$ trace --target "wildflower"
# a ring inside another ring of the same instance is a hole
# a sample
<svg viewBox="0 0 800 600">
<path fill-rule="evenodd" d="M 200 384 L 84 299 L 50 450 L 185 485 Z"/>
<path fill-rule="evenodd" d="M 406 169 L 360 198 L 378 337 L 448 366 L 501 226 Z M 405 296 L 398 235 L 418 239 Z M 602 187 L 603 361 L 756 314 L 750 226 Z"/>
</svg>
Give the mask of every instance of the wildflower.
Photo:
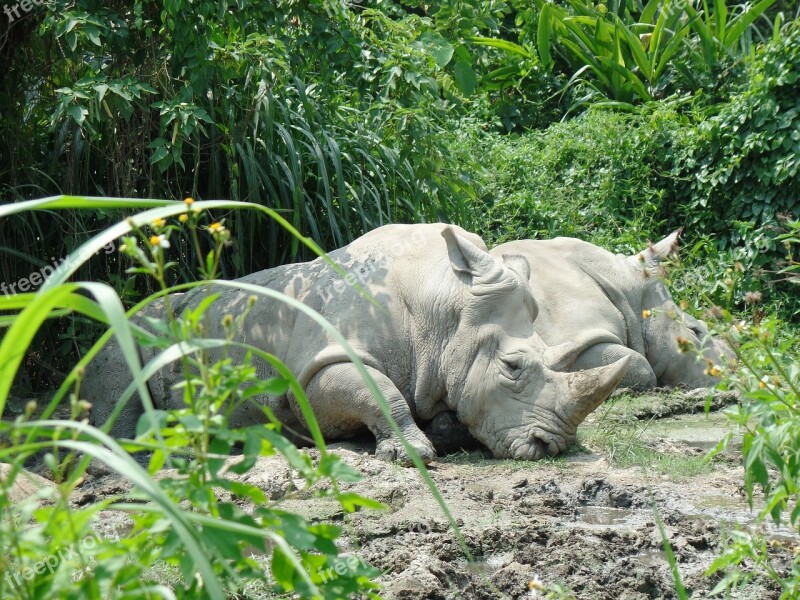
<svg viewBox="0 0 800 600">
<path fill-rule="evenodd" d="M 738 272 L 743 272 L 744 270 L 743 264 L 739 261 L 737 261 L 734 266 L 735 271 Z"/>
<path fill-rule="evenodd" d="M 722 372 L 719 366 L 715 365 L 712 366 L 704 370 L 704 373 L 708 376 L 714 377 L 718 377 L 720 376 Z"/>
<path fill-rule="evenodd" d="M 192 208 L 193 213 L 197 215 L 198 215 L 202 212 L 202 208 L 196 206 Z"/>
<path fill-rule="evenodd" d="M 257 300 L 257 296 L 253 294 L 248 297 L 248 307 L 252 307 L 255 303 Z"/>
<path fill-rule="evenodd" d="M 685 300 L 681 300 L 679 304 L 680 308 L 683 310 L 687 310 L 689 307 L 689 302 Z"/>
<path fill-rule="evenodd" d="M 24 412 L 27 418 L 32 416 L 36 411 L 38 406 L 36 400 L 29 400 L 26 405 Z"/>
<path fill-rule="evenodd" d="M 189 197 L 184 198 L 184 202 L 187 206 L 191 206 L 192 205 L 194 201 L 193 198 Z"/>
<path fill-rule="evenodd" d="M 693 346 L 692 342 L 688 339 L 682 336 L 676 336 L 676 341 L 680 352 L 687 352 L 691 350 Z"/>
<path fill-rule="evenodd" d="M 649 318 L 652 315 L 651 310 L 647 309 L 643 309 L 642 312 L 642 317 L 645 319 Z"/>
<path fill-rule="evenodd" d="M 709 319 L 718 319 L 723 318 L 724 314 L 722 310 L 718 305 L 714 305 L 711 309 L 708 309 L 705 313 L 705 317 Z"/>
<path fill-rule="evenodd" d="M 754 304 L 760 302 L 762 298 L 761 292 L 757 291 L 753 292 L 746 292 L 744 299 L 746 304 Z"/>
<path fill-rule="evenodd" d="M 529 585 L 529 589 L 532 591 L 537 592 L 545 588 L 544 584 L 538 576 L 534 575 L 532 579 L 530 580 Z"/>
<path fill-rule="evenodd" d="M 224 224 L 223 226 L 221 222 L 213 222 L 208 226 L 208 230 L 213 234 L 219 233 L 223 233 L 225 230 Z"/>
<path fill-rule="evenodd" d="M 732 287 L 734 282 L 733 281 L 731 278 L 726 278 L 723 282 L 726 287 Z"/>
<path fill-rule="evenodd" d="M 166 238 L 166 236 L 162 234 L 163 235 L 155 235 L 150 237 L 150 243 L 154 249 L 163 248 L 170 248 L 170 242 Z"/>
<path fill-rule="evenodd" d="M 187 222 L 189 217 L 188 214 L 184 213 L 179 216 L 178 219 L 180 223 L 185 223 Z"/>
<path fill-rule="evenodd" d="M 126 252 L 128 248 L 127 244 L 124 243 L 119 246 L 119 252 L 124 253 Z"/>
<path fill-rule="evenodd" d="M 767 385 L 765 381 L 761 380 L 758 383 L 759 388 L 764 389 L 768 386 Z"/>
<path fill-rule="evenodd" d="M 735 324 L 734 326 L 737 331 L 740 332 L 744 331 L 746 327 L 746 322 L 743 320 Z"/>
<path fill-rule="evenodd" d="M 153 227 L 157 228 L 161 228 L 165 226 L 166 222 L 164 219 L 159 217 L 159 218 L 154 219 L 152 223 Z"/>
<path fill-rule="evenodd" d="M 233 314 L 227 313 L 223 316 L 222 323 L 222 325 L 227 328 L 231 326 L 234 320 Z"/>
</svg>

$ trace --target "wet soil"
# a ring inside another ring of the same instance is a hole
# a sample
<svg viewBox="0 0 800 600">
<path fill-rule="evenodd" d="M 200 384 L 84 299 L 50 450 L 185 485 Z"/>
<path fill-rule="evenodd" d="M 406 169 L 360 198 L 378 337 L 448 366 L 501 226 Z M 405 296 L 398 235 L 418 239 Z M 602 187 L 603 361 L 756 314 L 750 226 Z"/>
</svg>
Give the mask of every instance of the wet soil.
<svg viewBox="0 0 800 600">
<path fill-rule="evenodd" d="M 364 475 L 363 481 L 340 486 L 386 503 L 385 511 L 361 510 L 346 517 L 336 502 L 309 494 L 299 497 L 289 493 L 295 486 L 291 472 L 279 457 L 263 458 L 244 478 L 262 488 L 282 509 L 299 512 L 310 519 L 337 523 L 345 528 L 345 549 L 381 570 L 382 596 L 391 599 L 482 599 L 535 597 L 530 587 L 533 580 L 562 587 L 564 598 L 625 600 L 678 597 L 657 521 L 662 521 L 684 585 L 694 598 L 705 598 L 720 578 L 704 574 L 718 553 L 727 531 L 737 528 L 753 529 L 756 515 L 749 508 L 742 486 L 742 469 L 735 438 L 701 475 L 689 476 L 640 465 L 623 468 L 611 459 L 603 438 L 616 428 L 648 424 L 641 443 L 679 461 L 704 455 L 731 427 L 718 410 L 705 415 L 706 395 L 673 392 L 636 396 L 622 394 L 588 418 L 578 447 L 566 456 L 539 462 L 496 460 L 480 450 L 448 455 L 429 465 L 429 471 L 459 527 L 468 556 L 452 526 L 416 470 L 376 460 L 365 447 L 350 443 L 333 444 L 329 447 Z M 96 472 L 82 489 L 84 502 L 120 492 L 125 484 Z M 792 531 L 769 529 L 777 562 L 789 561 L 800 541 Z M 777 598 L 781 593 L 767 578 L 758 575 L 736 598 Z M 712 403 L 716 410 L 736 401 L 734 397 L 716 397 Z M 271 597 L 253 590 L 252 598 Z"/>
</svg>

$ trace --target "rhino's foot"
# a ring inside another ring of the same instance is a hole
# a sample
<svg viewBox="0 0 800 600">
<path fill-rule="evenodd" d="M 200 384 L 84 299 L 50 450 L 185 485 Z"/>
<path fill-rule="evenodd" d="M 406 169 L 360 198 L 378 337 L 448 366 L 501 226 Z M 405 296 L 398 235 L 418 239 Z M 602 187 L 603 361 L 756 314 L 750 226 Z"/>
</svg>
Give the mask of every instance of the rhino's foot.
<svg viewBox="0 0 800 600">
<path fill-rule="evenodd" d="M 389 437 L 378 441 L 375 454 L 377 458 L 387 461 L 396 461 L 406 466 L 412 465 L 413 463 L 403 443 L 396 437 Z M 430 441 L 422 435 L 412 436 L 406 435 L 406 439 L 411 446 L 415 449 L 425 464 L 432 462 L 436 456 L 434 448 Z"/>
</svg>

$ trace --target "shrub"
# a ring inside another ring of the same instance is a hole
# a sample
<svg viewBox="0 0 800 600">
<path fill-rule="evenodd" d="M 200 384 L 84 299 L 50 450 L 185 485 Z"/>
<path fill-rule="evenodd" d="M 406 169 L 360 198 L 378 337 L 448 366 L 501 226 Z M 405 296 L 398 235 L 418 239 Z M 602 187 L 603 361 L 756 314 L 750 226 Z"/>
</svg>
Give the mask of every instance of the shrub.
<svg viewBox="0 0 800 600">
<path fill-rule="evenodd" d="M 664 195 L 658 169 L 662 155 L 684 123 L 673 111 L 667 109 L 631 114 L 597 109 L 589 111 L 575 119 L 553 125 L 541 132 L 532 132 L 518 136 L 504 136 L 484 132 L 478 127 L 466 127 L 452 138 L 453 153 L 461 158 L 462 163 L 478 165 L 473 180 L 477 201 L 470 225 L 494 243 L 526 238 L 549 238 L 561 235 L 582 238 L 618 251 L 631 253 L 640 250 L 649 237 L 655 237 L 663 233 L 661 210 Z"/>
<path fill-rule="evenodd" d="M 335 543 L 342 529 L 325 523 L 314 524 L 269 502 L 262 490 L 236 477 L 252 469 L 258 457 L 281 454 L 307 491 L 332 497 L 349 513 L 359 506 L 378 508 L 379 503 L 339 489 L 338 481 L 356 481 L 360 475 L 328 452 L 301 386 L 278 358 L 248 346 L 249 359 L 235 365 L 225 357 L 211 364 L 204 350 L 232 346 L 243 314 L 230 316 L 225 339 L 212 340 L 203 337 L 206 301 L 194 310 L 160 323 L 150 321 L 156 336 L 129 322 L 113 289 L 100 283 L 63 283 L 74 269 L 108 241 L 129 232 L 123 251 L 134 260 L 135 270 L 154 277 L 163 295 L 175 290 L 166 283 L 168 241 L 184 227 L 165 221 L 182 213 L 193 238 L 208 229 L 212 249 L 203 260 L 202 275 L 213 282 L 229 233 L 223 226 L 201 227 L 207 208 L 247 208 L 246 204 L 221 201 L 191 204 L 151 201 L 60 198 L 3 207 L 0 217 L 27 208 L 151 208 L 97 235 L 69 257 L 38 292 L 0 297 L 0 325 L 7 328 L 0 343 L 0 415 L 5 417 L 8 393 L 26 347 L 43 321 L 78 311 L 111 327 L 68 376 L 37 420 L 32 402 L 18 418 L 0 420 L 0 462 L 12 466 L 0 479 L 0 595 L 4 598 L 60 597 L 113 598 L 222 598 L 241 592 L 249 579 L 265 580 L 264 567 L 252 558 L 252 548 L 271 556 L 271 579 L 266 582 L 278 592 L 296 592 L 300 597 L 341 598 L 358 592 L 373 597 L 375 570 L 361 561 L 344 561 Z M 118 441 L 86 423 L 87 402 L 79 400 L 82 369 L 113 333 L 126 353 L 134 382 L 117 402 L 120 408 L 137 390 L 146 408 L 136 441 Z M 281 426 L 266 409 L 267 424 L 231 430 L 226 419 L 232 404 L 244 403 L 254 393 L 279 394 L 290 388 L 302 409 L 321 456 L 316 464 L 281 434 Z M 77 508 L 69 501 L 93 457 L 133 484 L 136 503 L 117 497 L 102 498 Z M 142 371 L 154 372 L 177 358 L 194 374 L 184 383 L 185 409 L 154 411 Z M 41 453 L 56 485 L 23 502 L 14 502 L 8 494 L 16 479 L 24 477 L 23 467 Z M 130 516 L 131 529 L 122 536 L 102 532 L 103 511 L 121 511 Z M 158 354 L 143 368 L 138 365 L 135 343 L 158 348 Z M 70 419 L 56 420 L 49 417 L 72 387 Z M 277 374 L 268 379 L 257 378 L 254 360 L 269 362 Z M 338 340 L 339 334 L 312 310 L 283 297 L 325 327 Z M 139 449 L 152 452 L 147 470 L 128 454 Z M 159 566 L 172 572 L 169 586 L 158 584 L 153 569 Z M 275 291 L 250 286 L 254 303 L 259 295 L 282 296 Z M 152 476 L 166 464 L 175 471 L 157 480 Z M 155 299 L 153 295 L 129 311 L 129 316 Z M 339 340 L 357 364 L 363 367 L 346 342 Z M 261 208 L 296 234 L 275 212 Z M 242 510 L 241 502 L 254 504 L 252 513 Z M 367 384 L 374 393 L 378 389 L 367 375 Z M 229 500 L 218 494 L 221 489 L 231 493 Z M 309 487 L 327 480 L 328 486 Z"/>
<path fill-rule="evenodd" d="M 723 245 L 735 243 L 731 223 L 736 220 L 751 221 L 766 225 L 773 224 L 782 213 L 798 216 L 800 211 L 800 98 L 797 94 L 797 83 L 800 76 L 800 26 L 791 23 L 785 35 L 778 36 L 754 56 L 748 66 L 748 75 L 742 87 L 731 96 L 730 101 L 721 106 L 718 113 L 699 123 L 675 158 L 676 189 L 668 208 L 686 224 L 696 224 L 699 229 L 717 233 Z"/>
</svg>

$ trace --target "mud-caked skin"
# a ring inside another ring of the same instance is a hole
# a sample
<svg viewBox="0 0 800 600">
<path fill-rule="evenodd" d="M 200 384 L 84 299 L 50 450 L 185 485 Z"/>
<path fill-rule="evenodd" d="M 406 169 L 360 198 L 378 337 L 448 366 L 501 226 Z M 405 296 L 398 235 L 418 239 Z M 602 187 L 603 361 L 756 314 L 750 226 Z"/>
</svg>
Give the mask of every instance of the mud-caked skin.
<svg viewBox="0 0 800 600">
<path fill-rule="evenodd" d="M 329 255 L 344 271 L 345 277 L 322 259 L 257 272 L 238 281 L 278 290 L 305 303 L 331 322 L 352 346 L 383 393 L 402 432 L 426 462 L 436 456 L 432 444 L 417 425 L 446 410 L 454 411 L 471 433 L 499 456 L 533 459 L 562 451 L 574 438 L 578 422 L 607 397 L 625 373 L 627 360 L 583 373 L 554 373 L 543 365 L 544 346 L 532 332 L 537 309 L 528 284 L 528 261 L 518 256 L 492 257 L 479 237 L 453 226 L 425 224 L 382 226 Z M 247 314 L 238 340 L 275 354 L 289 367 L 305 390 L 326 439 L 348 438 L 366 427 L 375 435 L 379 458 L 407 460 L 406 453 L 348 355 L 314 320 L 282 302 L 261 296 Z M 93 422 L 103 424 L 131 378 L 116 345 L 107 346 L 88 368 L 81 394 L 94 404 Z M 304 432 L 302 414 L 291 395 L 281 397 L 259 396 L 233 413 L 231 425 L 242 426 L 265 421 L 262 405 L 267 407 L 292 430 Z M 221 295 L 206 313 L 211 338 L 223 338 L 222 316 L 242 314 L 252 293 L 220 286 L 212 291 Z M 148 384 L 158 408 L 176 408 L 183 405 L 183 391 L 172 387 L 183 379 L 182 368 L 176 363 L 155 375 Z M 111 431 L 119 437 L 133 437 L 142 408 L 137 398 L 129 403 Z M 203 289 L 172 298 L 176 314 L 197 306 L 207 292 Z M 269 365 L 255 361 L 261 378 L 273 375 Z M 245 350 L 228 350 L 234 360 L 243 360 Z M 141 348 L 144 361 L 151 359 L 154 352 Z"/>
<path fill-rule="evenodd" d="M 734 354 L 724 341 L 710 335 L 707 325 L 682 311 L 674 302 L 660 275 L 660 262 L 677 250 L 678 230 L 634 256 L 617 255 L 578 239 L 524 240 L 503 244 L 490 251 L 494 255 L 514 254 L 525 257 L 530 265 L 530 285 L 539 307 L 539 315 L 535 324 L 536 331 L 551 349 L 545 362 L 554 369 L 577 370 L 610 364 L 624 356 L 630 357 L 630 369 L 619 385 L 640 390 L 661 386 L 707 387 L 717 381 L 705 373 L 709 363 L 721 364 Z M 688 343 L 702 350 L 704 360 L 694 351 L 685 351 Z"/>
</svg>

